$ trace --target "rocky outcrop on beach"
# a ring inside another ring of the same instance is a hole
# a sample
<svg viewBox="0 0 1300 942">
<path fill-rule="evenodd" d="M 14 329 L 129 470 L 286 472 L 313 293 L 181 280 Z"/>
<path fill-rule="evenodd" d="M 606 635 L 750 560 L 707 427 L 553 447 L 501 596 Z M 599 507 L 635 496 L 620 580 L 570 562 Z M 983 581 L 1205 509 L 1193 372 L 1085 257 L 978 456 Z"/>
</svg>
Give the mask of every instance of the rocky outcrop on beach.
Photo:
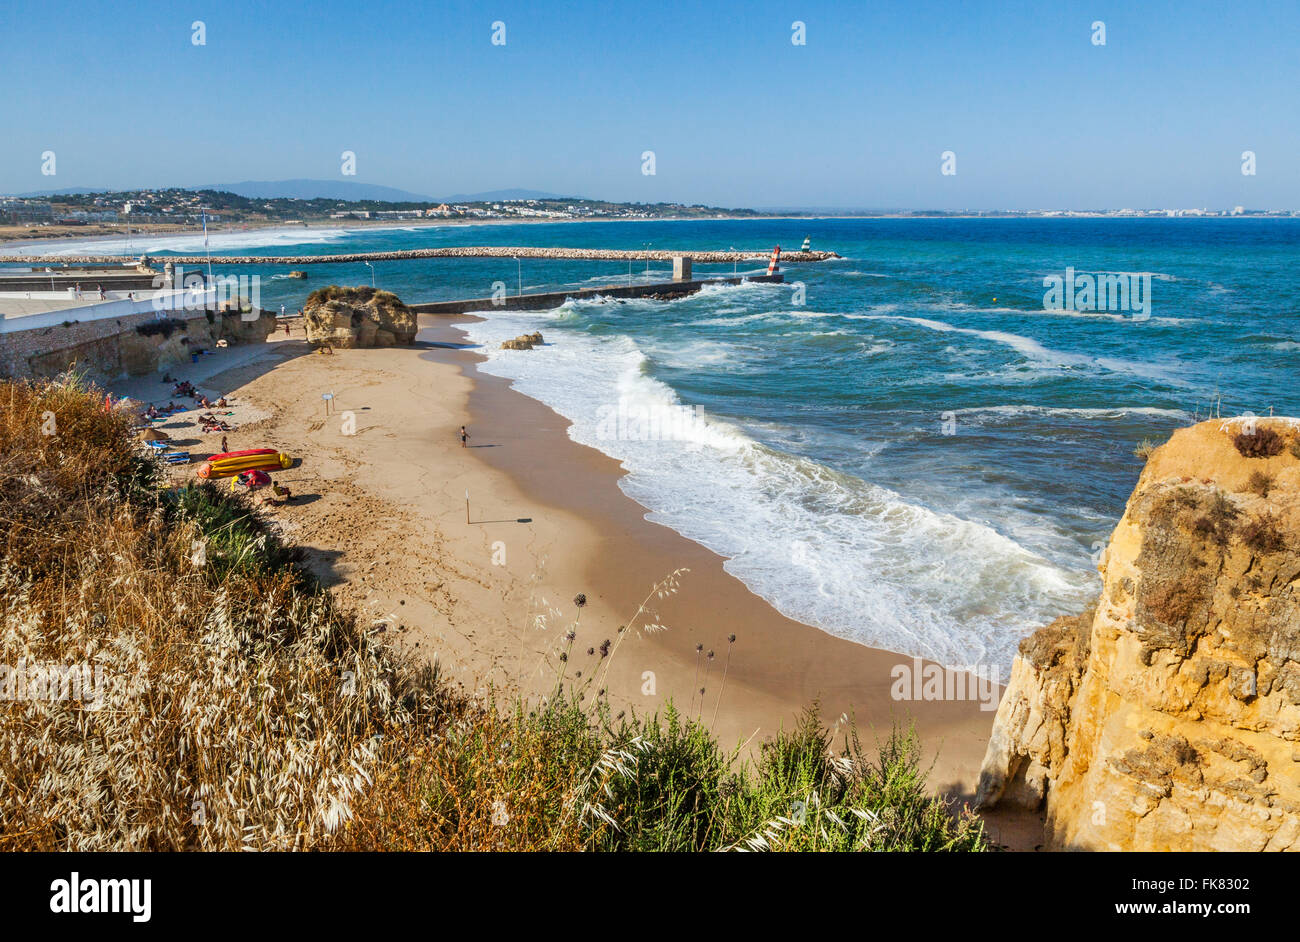
<svg viewBox="0 0 1300 942">
<path fill-rule="evenodd" d="M 1055 849 L 1132 850 L 1300 850 L 1300 421 L 1280 419 L 1209 421 L 1179 431 L 1151 455 L 1102 559 L 1103 590 L 1094 610 L 1057 620 L 1023 642 L 996 717 L 980 780 L 977 804 L 1022 806 L 1045 811 L 1048 844 Z"/>
<path fill-rule="evenodd" d="M 262 265 L 300 265 L 437 258 L 513 258 L 622 261 L 635 260 L 670 261 L 675 257 L 686 256 L 698 264 L 717 264 L 768 259 L 771 249 L 743 251 L 634 250 L 490 246 L 470 246 L 324 255 L 276 256 L 220 256 L 221 265 L 257 264 Z M 0 256 L 0 262 L 86 264 L 121 263 L 121 256 Z M 782 252 L 781 263 L 817 262 L 840 258 L 837 253 L 826 251 Z M 168 260 L 176 264 L 204 264 L 207 256 L 169 256 Z"/>
<path fill-rule="evenodd" d="M 503 341 L 500 348 L 512 350 L 530 350 L 534 347 L 544 343 L 542 335 L 539 331 L 534 333 L 521 335 L 511 340 Z"/>
<path fill-rule="evenodd" d="M 349 287 L 329 286 L 311 293 L 303 309 L 307 338 L 310 343 L 342 348 L 404 345 L 412 343 L 418 328 L 416 316 L 396 295 L 367 286 Z"/>
</svg>

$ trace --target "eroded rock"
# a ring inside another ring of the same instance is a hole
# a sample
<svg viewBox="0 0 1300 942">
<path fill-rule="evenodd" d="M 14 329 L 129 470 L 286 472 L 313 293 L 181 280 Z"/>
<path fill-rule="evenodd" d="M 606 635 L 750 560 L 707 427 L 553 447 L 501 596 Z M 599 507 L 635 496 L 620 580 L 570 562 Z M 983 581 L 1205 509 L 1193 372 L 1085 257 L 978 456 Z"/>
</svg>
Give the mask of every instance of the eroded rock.
<svg viewBox="0 0 1300 942">
<path fill-rule="evenodd" d="M 1258 419 L 1286 442 L 1258 458 L 1234 443 L 1242 429 L 1216 420 L 1181 430 L 1152 454 L 1110 542 L 1102 565 L 1103 591 L 1094 611 L 1049 625 L 1023 643 L 995 720 L 976 799 L 984 807 L 1005 803 L 1045 808 L 1049 845 L 1059 849 L 1156 850 L 1300 850 L 1300 512 L 1300 422 Z"/>
</svg>

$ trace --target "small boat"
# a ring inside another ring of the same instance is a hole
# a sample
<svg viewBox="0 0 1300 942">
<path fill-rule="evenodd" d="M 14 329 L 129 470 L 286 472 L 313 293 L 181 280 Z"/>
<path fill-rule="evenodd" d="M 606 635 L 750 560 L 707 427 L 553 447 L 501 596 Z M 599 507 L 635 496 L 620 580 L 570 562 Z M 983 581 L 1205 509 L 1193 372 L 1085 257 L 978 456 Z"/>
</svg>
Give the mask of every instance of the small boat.
<svg viewBox="0 0 1300 942">
<path fill-rule="evenodd" d="M 269 448 L 222 453 L 214 455 L 197 470 L 198 476 L 205 479 L 235 476 L 243 471 L 253 470 L 270 471 L 289 468 L 294 460 L 288 455 Z"/>
</svg>

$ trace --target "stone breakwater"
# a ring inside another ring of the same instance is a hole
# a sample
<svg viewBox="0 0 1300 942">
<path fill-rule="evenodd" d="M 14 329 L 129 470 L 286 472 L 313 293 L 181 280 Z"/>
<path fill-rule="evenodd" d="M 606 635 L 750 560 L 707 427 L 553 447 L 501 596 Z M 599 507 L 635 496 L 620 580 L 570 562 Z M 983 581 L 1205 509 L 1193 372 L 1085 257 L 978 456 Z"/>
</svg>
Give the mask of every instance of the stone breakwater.
<svg viewBox="0 0 1300 942">
<path fill-rule="evenodd" d="M 685 256 L 700 264 L 714 264 L 769 259 L 771 250 L 744 251 L 634 250 L 520 247 L 476 246 L 472 247 L 445 247 L 409 250 L 320 255 L 268 256 L 214 256 L 211 261 L 224 265 L 300 265 L 442 258 L 513 258 L 584 260 L 634 260 L 671 261 L 674 257 Z M 0 263 L 35 264 L 119 264 L 126 259 L 120 255 L 82 255 L 22 256 L 0 255 Z M 782 253 L 781 263 L 802 263 L 823 261 L 841 258 L 837 253 L 824 251 Z M 157 260 L 183 264 L 203 264 L 208 256 L 169 256 L 157 256 Z"/>
</svg>

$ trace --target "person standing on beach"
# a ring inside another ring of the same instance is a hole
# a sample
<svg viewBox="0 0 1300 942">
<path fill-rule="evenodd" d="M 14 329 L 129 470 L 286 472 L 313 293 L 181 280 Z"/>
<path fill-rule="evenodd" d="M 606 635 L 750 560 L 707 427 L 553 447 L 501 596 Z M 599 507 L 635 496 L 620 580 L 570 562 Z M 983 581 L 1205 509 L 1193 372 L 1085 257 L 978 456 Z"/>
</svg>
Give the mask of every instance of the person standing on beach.
<svg viewBox="0 0 1300 942">
<path fill-rule="evenodd" d="M 221 453 L 228 453 L 228 448 L 227 439 L 224 434 L 221 439 Z"/>
<path fill-rule="evenodd" d="M 460 435 L 462 447 L 466 447 L 469 436 L 466 426 L 462 425 L 460 429 Z"/>
</svg>

